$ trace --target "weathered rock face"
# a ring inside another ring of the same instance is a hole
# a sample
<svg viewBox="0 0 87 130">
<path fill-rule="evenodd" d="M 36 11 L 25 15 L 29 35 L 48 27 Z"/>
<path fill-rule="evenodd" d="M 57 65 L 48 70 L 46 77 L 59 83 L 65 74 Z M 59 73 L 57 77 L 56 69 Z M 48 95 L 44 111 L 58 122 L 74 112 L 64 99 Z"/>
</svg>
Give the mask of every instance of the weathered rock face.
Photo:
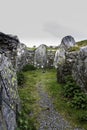
<svg viewBox="0 0 87 130">
<path fill-rule="evenodd" d="M 27 60 L 28 58 L 28 63 L 32 65 L 34 65 L 34 52 L 35 54 L 34 50 L 28 50 L 28 56 Z"/>
<path fill-rule="evenodd" d="M 74 80 L 76 81 L 76 82 L 82 89 L 83 90 L 87 92 L 87 46 L 81 47 L 80 50 L 75 51 L 71 52 L 69 52 L 67 48 L 65 51 L 66 52 L 62 51 L 61 53 L 61 50 L 60 52 L 61 48 L 64 49 L 64 45 L 62 46 L 60 44 L 60 49 L 57 52 L 56 55 L 57 61 L 56 59 L 57 63 L 56 65 L 57 67 L 57 78 L 58 82 L 64 83 L 65 81 L 65 77 L 69 75 L 72 75 Z M 62 53 L 64 54 L 62 55 L 61 55 Z"/>
<path fill-rule="evenodd" d="M 21 43 L 19 42 L 21 41 L 19 41 L 17 36 L 8 35 L 3 33 L 0 33 L 0 52 L 4 53 L 10 60 L 11 58 L 11 62 L 13 66 L 13 68 L 14 68 L 18 71 L 22 69 L 23 67 L 24 66 L 29 63 L 29 64 L 33 63 L 33 61 L 32 56 L 34 59 L 34 56 L 32 55 L 35 55 L 31 53 L 33 52 L 31 52 L 27 49 L 26 45 L 25 45 Z"/>
<path fill-rule="evenodd" d="M 54 60 L 54 64 L 55 68 L 58 68 L 58 64 L 59 66 L 62 65 L 65 61 L 65 52 L 71 47 L 75 45 L 75 41 L 73 37 L 71 36 L 67 36 L 63 38 L 60 45 L 60 48 L 56 51 Z"/>
<path fill-rule="evenodd" d="M 87 46 L 83 47 L 82 47 L 79 52 L 78 56 L 75 60 L 75 62 L 73 66 L 72 73 L 73 77 L 79 86 L 85 91 L 87 91 Z"/>
<path fill-rule="evenodd" d="M 59 45 L 63 48 L 65 49 L 63 50 L 66 50 L 71 47 L 75 45 L 75 41 L 73 37 L 71 36 L 67 36 L 63 38 L 61 42 L 61 45 Z"/>
<path fill-rule="evenodd" d="M 55 51 L 54 50 L 50 50 L 50 52 L 48 49 L 47 54 L 47 67 L 49 68 L 53 68 L 54 61 Z"/>
<path fill-rule="evenodd" d="M 42 45 L 44 44 L 40 45 L 35 51 L 34 60 L 34 65 L 39 68 L 43 67 L 44 69 L 47 65 L 47 49 L 46 45 Z"/>
<path fill-rule="evenodd" d="M 60 65 L 64 63 L 65 61 L 65 52 L 64 48 L 61 48 L 57 50 L 55 54 L 54 63 L 55 68 L 58 68 L 58 65 Z"/>
<path fill-rule="evenodd" d="M 16 126 L 17 126 L 16 123 L 16 114 L 18 110 L 17 109 L 19 106 L 19 98 L 17 88 L 17 80 L 16 73 L 15 69 L 14 69 L 10 59 L 3 54 L 5 53 L 1 54 L 0 55 L 0 117 L 1 115 L 0 119 L 1 117 L 0 124 L 0 130 L 15 130 Z"/>
<path fill-rule="evenodd" d="M 17 71 L 20 71 L 23 67 L 24 66 L 29 63 L 29 59 L 28 61 L 29 58 L 28 55 L 28 51 L 26 46 L 23 44 L 18 44 L 17 49 L 17 54 L 16 61 L 16 65 Z"/>
<path fill-rule="evenodd" d="M 16 121 L 16 115 L 18 111 L 19 105 L 20 107 L 19 102 L 19 98 L 17 88 L 17 83 L 16 68 L 17 60 L 16 62 L 17 52 L 17 47 L 19 43 L 19 41 L 17 37 L 14 37 L 10 35 L 5 35 L 7 34 L 0 33 L 0 130 L 15 130 L 16 126 L 17 126 Z"/>
<path fill-rule="evenodd" d="M 64 83 L 65 81 L 66 76 L 71 75 L 72 75 L 73 66 L 75 62 L 75 61 L 78 57 L 79 52 L 77 51 L 75 52 L 66 52 L 65 55 L 65 61 L 61 63 L 63 64 L 58 64 L 57 73 L 57 81 L 61 83 Z"/>
<path fill-rule="evenodd" d="M 16 65 L 16 61 L 17 51 L 16 50 L 19 43 L 19 41 L 17 37 L 18 36 L 7 35 L 3 33 L 0 32 L 0 52 L 5 54 L 9 59 L 11 59 L 12 64 L 15 69 Z"/>
</svg>

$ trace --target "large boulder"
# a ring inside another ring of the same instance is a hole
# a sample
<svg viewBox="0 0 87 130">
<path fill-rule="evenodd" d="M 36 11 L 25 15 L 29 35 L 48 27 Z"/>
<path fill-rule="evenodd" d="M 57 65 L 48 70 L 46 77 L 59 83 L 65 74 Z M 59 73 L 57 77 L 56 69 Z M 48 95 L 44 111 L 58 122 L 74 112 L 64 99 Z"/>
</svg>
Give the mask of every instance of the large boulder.
<svg viewBox="0 0 87 130">
<path fill-rule="evenodd" d="M 41 45 L 35 50 L 34 61 L 34 65 L 37 67 L 41 68 L 41 67 L 45 68 L 47 65 L 47 49 L 46 45 L 43 44 Z"/>
<path fill-rule="evenodd" d="M 65 53 L 67 52 L 69 48 L 74 46 L 75 45 L 75 41 L 73 37 L 71 36 L 67 36 L 63 38 L 60 45 L 59 49 L 56 51 L 54 60 L 54 64 L 55 68 L 59 68 L 57 67 L 61 65 L 64 64 L 65 60 Z"/>
<path fill-rule="evenodd" d="M 63 38 L 61 42 L 61 45 L 60 45 L 63 49 L 64 47 L 64 50 L 70 49 L 69 48 L 74 46 L 75 45 L 75 41 L 73 37 L 71 36 L 67 36 Z"/>
</svg>

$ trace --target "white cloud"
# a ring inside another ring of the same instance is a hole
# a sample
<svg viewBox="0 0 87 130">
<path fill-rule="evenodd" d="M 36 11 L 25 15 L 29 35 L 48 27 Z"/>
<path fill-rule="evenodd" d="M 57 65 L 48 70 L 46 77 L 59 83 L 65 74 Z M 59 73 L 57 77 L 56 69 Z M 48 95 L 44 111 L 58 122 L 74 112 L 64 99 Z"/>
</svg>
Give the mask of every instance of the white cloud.
<svg viewBox="0 0 87 130">
<path fill-rule="evenodd" d="M 37 41 L 38 38 L 41 41 L 49 41 L 51 45 L 51 41 L 57 41 L 57 38 L 59 42 L 63 36 L 68 35 L 72 35 L 76 38 L 75 39 L 81 40 L 79 39 L 86 39 L 87 35 L 87 28 L 86 30 L 87 23 L 87 19 L 86 15 L 87 9 L 86 4 L 87 6 L 87 1 L 85 0 L 61 0 L 7 0 L 9 1 L 3 0 L 0 4 L 0 30 L 5 33 L 11 33 L 15 35 L 15 34 L 19 36 L 20 40 L 27 42 L 32 40 L 32 43 L 33 45 L 33 40 L 36 41 Z M 38 44 L 39 43 L 34 43 L 34 44 Z"/>
</svg>

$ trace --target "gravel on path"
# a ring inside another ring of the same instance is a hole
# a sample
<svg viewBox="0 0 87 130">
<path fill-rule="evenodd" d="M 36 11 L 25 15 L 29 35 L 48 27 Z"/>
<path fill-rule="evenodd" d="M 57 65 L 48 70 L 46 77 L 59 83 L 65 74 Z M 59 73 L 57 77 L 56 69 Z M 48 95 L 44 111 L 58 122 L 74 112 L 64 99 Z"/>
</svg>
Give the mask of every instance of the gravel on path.
<svg viewBox="0 0 87 130">
<path fill-rule="evenodd" d="M 39 112 L 39 116 L 37 120 L 39 122 L 39 126 L 40 125 L 38 130 L 83 130 L 85 129 L 77 128 L 72 128 L 68 121 L 64 121 L 66 120 L 60 115 L 60 113 L 55 110 L 52 100 L 48 95 L 48 94 L 45 90 L 43 85 L 40 81 L 37 85 L 37 88 L 40 99 L 39 101 L 39 105 L 41 109 L 40 114 Z"/>
</svg>

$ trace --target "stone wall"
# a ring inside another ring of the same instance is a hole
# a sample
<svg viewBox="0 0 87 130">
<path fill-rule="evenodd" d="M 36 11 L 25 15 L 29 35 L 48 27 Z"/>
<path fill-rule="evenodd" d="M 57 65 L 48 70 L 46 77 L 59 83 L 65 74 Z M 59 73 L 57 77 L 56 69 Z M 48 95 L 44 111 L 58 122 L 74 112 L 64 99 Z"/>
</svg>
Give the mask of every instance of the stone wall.
<svg viewBox="0 0 87 130">
<path fill-rule="evenodd" d="M 71 75 L 72 75 L 73 66 L 75 63 L 76 58 L 77 59 L 79 51 L 74 51 L 76 52 L 65 52 L 65 55 L 64 62 L 60 62 L 60 64 L 58 64 L 57 69 L 57 81 L 61 83 L 64 83 L 65 81 L 66 76 Z"/>
<path fill-rule="evenodd" d="M 0 107 L 1 105 L 0 109 L 0 113 L 1 117 L 0 118 L 1 118 L 0 123 L 0 130 L 15 130 L 16 126 L 17 126 L 16 122 L 16 118 L 19 106 L 20 106 L 19 103 L 19 98 L 17 88 L 17 78 L 15 69 L 14 69 L 10 59 L 6 56 L 3 54 L 5 53 L 1 54 L 0 55 Z"/>
<path fill-rule="evenodd" d="M 76 59 L 75 58 L 75 63 L 73 64 L 72 75 L 74 79 L 77 83 L 83 90 L 87 92 L 87 46 L 83 46 L 85 47 L 81 47 Z"/>
<path fill-rule="evenodd" d="M 20 102 L 17 89 L 17 84 L 16 67 L 16 61 L 17 51 L 17 47 L 19 43 L 19 41 L 17 37 L 16 36 L 14 37 L 10 35 L 5 35 L 7 34 L 0 33 L 0 130 L 15 130 L 16 126 L 17 126 L 16 121 L 17 113 L 20 107 Z"/>
<path fill-rule="evenodd" d="M 71 75 L 72 75 L 73 78 L 76 82 L 81 88 L 83 90 L 86 92 L 87 92 L 87 46 L 82 47 L 78 50 L 72 51 L 70 52 L 68 49 L 70 48 L 69 41 L 71 40 L 66 40 L 66 43 L 68 47 L 66 49 L 63 44 L 63 46 L 60 45 L 60 47 L 58 51 L 57 50 L 55 57 L 56 55 L 55 60 L 56 58 L 55 62 L 56 60 L 55 66 L 57 69 L 57 78 L 58 82 L 62 83 L 66 82 L 65 81 L 66 76 Z M 73 44 L 72 43 L 73 47 L 78 46 L 74 44 Z M 62 48 L 62 52 L 61 50 Z"/>
</svg>

